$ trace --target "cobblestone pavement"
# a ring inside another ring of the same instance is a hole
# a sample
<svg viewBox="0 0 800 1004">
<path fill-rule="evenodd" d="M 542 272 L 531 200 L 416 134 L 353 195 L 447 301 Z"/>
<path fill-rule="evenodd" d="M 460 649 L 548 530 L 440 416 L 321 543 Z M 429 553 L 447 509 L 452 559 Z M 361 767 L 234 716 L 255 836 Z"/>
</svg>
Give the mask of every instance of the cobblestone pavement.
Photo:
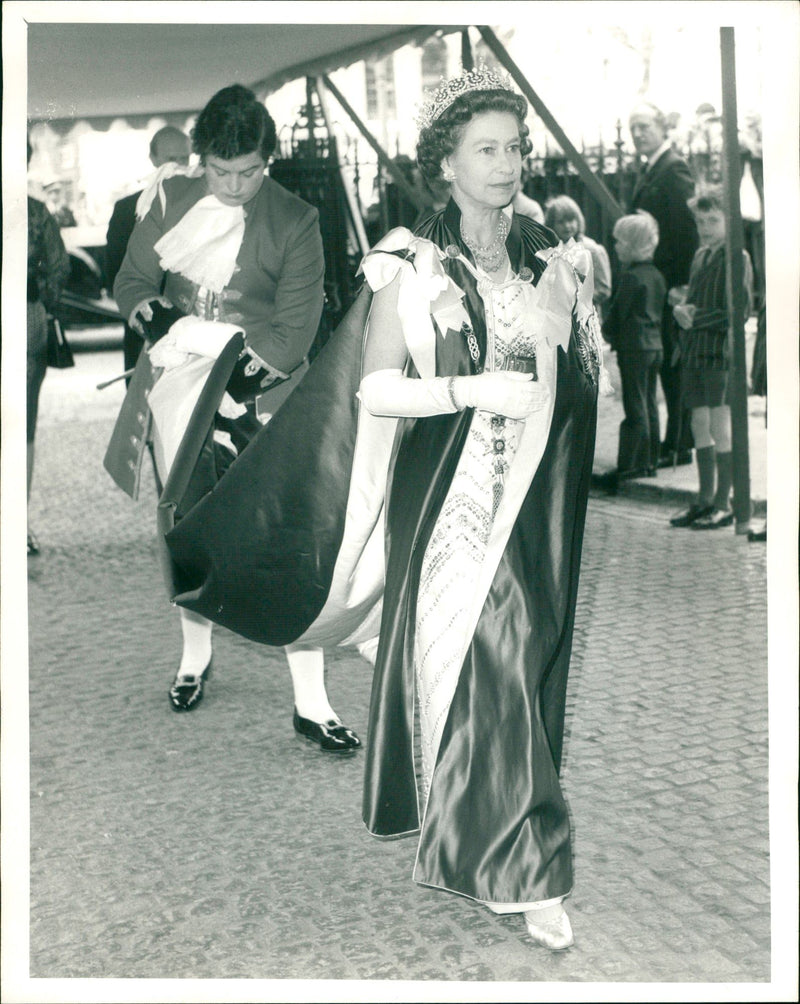
<svg viewBox="0 0 800 1004">
<path fill-rule="evenodd" d="M 563 786 L 573 815 L 576 884 L 569 906 L 577 943 L 571 951 L 554 954 L 530 945 L 519 917 L 498 917 L 466 900 L 413 885 L 414 840 L 379 842 L 369 836 L 360 819 L 362 758 L 329 759 L 296 740 L 291 727 L 291 685 L 282 654 L 218 629 L 215 635 L 215 675 L 197 712 L 176 716 L 165 698 L 180 646 L 177 619 L 164 600 L 154 541 L 154 488 L 149 475 L 135 504 L 114 486 L 100 464 L 123 389 L 94 393 L 94 383 L 115 372 L 117 354 L 79 355 L 75 371 L 50 372 L 44 386 L 31 516 L 43 553 L 28 561 L 30 686 L 30 977 L 45 981 L 58 978 L 383 981 L 367 992 L 288 982 L 270 998 L 251 997 L 245 982 L 229 998 L 205 989 L 204 1000 L 297 999 L 434 999 L 535 999 L 571 999 L 563 984 L 621 984 L 613 999 L 794 999 L 771 990 L 765 548 L 734 534 L 673 530 L 664 501 L 595 496 L 590 500 L 570 686 Z M 371 667 L 353 651 L 328 652 L 328 684 L 333 704 L 366 740 Z M 688 984 L 676 996 L 635 997 L 636 984 Z M 731 984 L 740 996 L 691 996 L 701 984 Z M 196 1000 L 174 986 L 156 996 L 125 996 L 127 1000 Z M 543 997 L 540 983 L 561 983 L 555 997 Z"/>
</svg>

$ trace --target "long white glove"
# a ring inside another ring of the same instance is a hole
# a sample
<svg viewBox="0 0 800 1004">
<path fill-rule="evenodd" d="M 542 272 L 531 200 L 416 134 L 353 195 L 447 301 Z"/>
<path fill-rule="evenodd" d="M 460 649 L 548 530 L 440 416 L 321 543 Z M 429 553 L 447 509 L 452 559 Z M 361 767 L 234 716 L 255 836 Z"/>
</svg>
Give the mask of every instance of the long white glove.
<svg viewBox="0 0 800 1004">
<path fill-rule="evenodd" d="M 533 413 L 544 407 L 549 397 L 549 392 L 539 383 L 533 380 L 531 373 L 512 371 L 497 371 L 455 378 L 454 389 L 456 399 L 466 407 L 471 407 L 517 420 L 523 420 Z"/>
<path fill-rule="evenodd" d="M 358 396 L 368 411 L 375 416 L 409 417 L 423 417 L 455 412 L 460 409 L 448 388 L 450 378 L 415 379 L 406 377 L 401 369 L 382 369 L 369 374 L 361 380 Z"/>
<path fill-rule="evenodd" d="M 547 394 L 538 383 L 532 381 L 532 375 L 513 371 L 500 371 L 469 376 L 420 379 L 405 377 L 400 369 L 385 369 L 368 374 L 361 382 L 358 396 L 372 415 L 400 417 L 422 417 L 455 412 L 469 406 L 513 419 L 523 419 L 544 406 Z"/>
</svg>

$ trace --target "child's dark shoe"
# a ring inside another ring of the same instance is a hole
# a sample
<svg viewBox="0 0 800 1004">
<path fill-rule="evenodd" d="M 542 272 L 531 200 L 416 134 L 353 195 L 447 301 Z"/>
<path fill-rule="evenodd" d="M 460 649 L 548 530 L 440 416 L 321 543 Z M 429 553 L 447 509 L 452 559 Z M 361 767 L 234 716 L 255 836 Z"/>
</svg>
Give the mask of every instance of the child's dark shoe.
<svg viewBox="0 0 800 1004">
<path fill-rule="evenodd" d="M 694 503 L 687 508 L 681 511 L 674 517 L 670 519 L 670 524 L 675 527 L 687 527 L 694 524 L 698 519 L 708 517 L 714 510 L 713 505 L 709 504 Z"/>
<path fill-rule="evenodd" d="M 734 515 L 732 511 L 713 508 L 711 512 L 694 520 L 691 525 L 691 529 L 702 530 L 711 530 L 732 525 L 734 520 Z"/>
</svg>

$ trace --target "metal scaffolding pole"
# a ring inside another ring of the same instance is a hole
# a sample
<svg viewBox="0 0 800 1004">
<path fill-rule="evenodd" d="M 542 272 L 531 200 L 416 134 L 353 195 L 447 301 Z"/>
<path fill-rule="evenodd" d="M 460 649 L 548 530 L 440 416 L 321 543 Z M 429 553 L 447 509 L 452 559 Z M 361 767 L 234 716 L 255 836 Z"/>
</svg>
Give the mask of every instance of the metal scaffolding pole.
<svg viewBox="0 0 800 1004">
<path fill-rule="evenodd" d="M 489 26 L 479 25 L 477 27 L 489 48 L 504 67 L 528 100 L 573 165 L 591 193 L 614 221 L 623 215 L 624 211 L 602 180 L 594 174 L 580 153 L 568 138 L 552 114 L 542 101 Z"/>
<path fill-rule="evenodd" d="M 471 42 L 469 36 L 469 27 L 465 27 L 461 33 L 461 56 L 462 66 L 464 70 L 469 71 L 474 69 L 474 60 Z"/>
<path fill-rule="evenodd" d="M 327 76 L 317 78 L 318 91 L 320 91 L 320 84 L 332 94 L 376 153 L 380 163 L 391 176 L 407 200 L 419 210 L 425 209 L 427 204 L 417 191 L 409 184 L 402 172 L 394 163 L 353 109 L 338 89 Z"/>
<path fill-rule="evenodd" d="M 720 34 L 723 113 L 723 176 L 727 222 L 726 231 L 726 286 L 728 312 L 731 324 L 729 330 L 731 364 L 729 394 L 732 429 L 735 528 L 737 534 L 748 533 L 751 514 L 747 382 L 744 315 L 745 299 L 743 254 L 744 240 L 739 195 L 741 172 L 737 119 L 734 28 L 721 26 Z"/>
<path fill-rule="evenodd" d="M 331 151 L 337 167 L 350 221 L 362 256 L 366 255 L 369 250 L 369 243 L 364 226 L 363 220 L 356 195 L 339 157 L 338 146 L 327 104 L 325 87 L 321 82 L 321 78 L 317 77 L 314 81 L 330 142 Z"/>
</svg>

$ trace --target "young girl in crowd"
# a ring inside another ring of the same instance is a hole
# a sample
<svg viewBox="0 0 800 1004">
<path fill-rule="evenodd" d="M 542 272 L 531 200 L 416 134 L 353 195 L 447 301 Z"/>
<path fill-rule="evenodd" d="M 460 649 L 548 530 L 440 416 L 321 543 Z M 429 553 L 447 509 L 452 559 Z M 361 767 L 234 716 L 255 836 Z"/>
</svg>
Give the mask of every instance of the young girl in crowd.
<svg viewBox="0 0 800 1004">
<path fill-rule="evenodd" d="M 602 304 L 610 297 L 612 286 L 612 277 L 609 257 L 605 247 L 585 235 L 585 220 L 579 205 L 569 196 L 561 195 L 548 200 L 545 206 L 545 225 L 555 232 L 560 241 L 567 242 L 571 237 L 583 244 L 590 254 L 594 272 L 594 291 L 593 302 L 599 317 L 602 321 Z"/>
</svg>

